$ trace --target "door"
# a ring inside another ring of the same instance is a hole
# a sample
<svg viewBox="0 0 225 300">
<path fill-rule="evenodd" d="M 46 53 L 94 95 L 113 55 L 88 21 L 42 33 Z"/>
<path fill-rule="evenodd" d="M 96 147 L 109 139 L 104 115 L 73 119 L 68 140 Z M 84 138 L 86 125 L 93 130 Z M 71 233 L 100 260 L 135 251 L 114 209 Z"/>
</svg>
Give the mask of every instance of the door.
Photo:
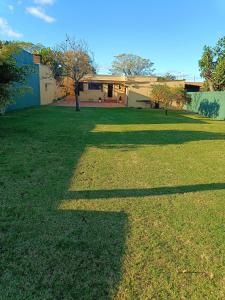
<svg viewBox="0 0 225 300">
<path fill-rule="evenodd" d="M 108 97 L 111 98 L 113 97 L 113 84 L 108 84 Z"/>
</svg>

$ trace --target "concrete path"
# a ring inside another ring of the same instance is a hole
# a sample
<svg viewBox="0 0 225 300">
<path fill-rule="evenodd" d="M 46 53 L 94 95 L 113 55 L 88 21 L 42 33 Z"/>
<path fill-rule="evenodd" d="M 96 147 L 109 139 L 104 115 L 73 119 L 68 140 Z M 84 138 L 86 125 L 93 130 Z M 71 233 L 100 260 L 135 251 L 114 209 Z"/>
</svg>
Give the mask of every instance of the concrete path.
<svg viewBox="0 0 225 300">
<path fill-rule="evenodd" d="M 105 103 L 103 102 L 85 101 L 81 101 L 80 104 L 81 107 L 96 107 L 109 108 L 124 107 L 126 106 L 122 103 L 106 102 Z M 74 107 L 75 105 L 75 98 L 72 96 L 67 96 L 66 98 L 60 101 L 56 102 L 51 105 L 55 106 L 59 106 Z"/>
</svg>

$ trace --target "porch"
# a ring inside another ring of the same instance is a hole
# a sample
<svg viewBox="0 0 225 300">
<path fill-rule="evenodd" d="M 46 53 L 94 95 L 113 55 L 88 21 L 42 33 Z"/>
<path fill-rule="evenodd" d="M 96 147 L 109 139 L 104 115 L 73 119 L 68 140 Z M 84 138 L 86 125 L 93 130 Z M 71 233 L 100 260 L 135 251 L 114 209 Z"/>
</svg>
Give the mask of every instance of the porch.
<svg viewBox="0 0 225 300">
<path fill-rule="evenodd" d="M 107 101 L 80 101 L 80 107 L 92 107 L 111 108 L 116 108 L 125 107 L 125 103 L 120 103 L 115 100 L 115 101 L 108 99 L 105 100 Z M 73 96 L 68 96 L 62 100 L 59 101 L 52 104 L 54 106 L 60 106 L 71 107 L 75 107 L 75 97 Z"/>
<path fill-rule="evenodd" d="M 105 75 L 96 75 L 92 76 L 86 76 L 79 84 L 79 98 L 81 105 L 85 106 L 108 106 L 108 104 L 112 106 L 114 105 L 120 107 L 126 106 L 127 100 L 127 89 L 126 84 L 124 78 L 119 76 Z M 74 96 L 74 83 L 70 79 L 67 83 L 67 90 L 70 96 Z M 93 101 L 93 105 L 92 104 Z"/>
</svg>

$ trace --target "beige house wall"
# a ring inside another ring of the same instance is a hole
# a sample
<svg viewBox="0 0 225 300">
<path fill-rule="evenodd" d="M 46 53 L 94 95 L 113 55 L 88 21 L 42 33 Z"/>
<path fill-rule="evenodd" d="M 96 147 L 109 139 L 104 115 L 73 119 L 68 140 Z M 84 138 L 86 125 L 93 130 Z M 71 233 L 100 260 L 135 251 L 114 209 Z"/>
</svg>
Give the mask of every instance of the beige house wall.
<svg viewBox="0 0 225 300">
<path fill-rule="evenodd" d="M 40 64 L 39 66 L 40 82 L 40 98 L 41 105 L 46 105 L 52 103 L 53 101 L 66 95 L 66 89 L 63 84 L 63 86 L 58 86 L 55 79 L 52 76 L 51 70 L 50 70 L 48 66 Z"/>
<path fill-rule="evenodd" d="M 143 77 L 135 77 L 131 79 L 128 79 L 127 83 L 128 89 L 128 106 L 131 107 L 141 107 L 143 108 L 147 106 L 149 107 L 149 104 L 145 102 L 147 101 L 151 102 L 151 92 L 154 85 L 163 85 L 165 84 L 171 87 L 184 87 L 185 81 L 181 80 L 177 80 L 165 82 L 161 82 L 157 81 L 157 78 Z M 176 103 L 174 103 L 173 106 L 176 106 Z"/>
<path fill-rule="evenodd" d="M 119 101 L 119 100 L 130 107 L 149 107 L 154 102 L 151 102 L 151 91 L 154 85 L 162 85 L 166 84 L 171 87 L 180 87 L 184 88 L 185 84 L 185 80 L 177 80 L 165 82 L 159 82 L 157 77 L 147 76 L 126 77 L 122 76 L 104 75 L 96 75 L 92 76 L 86 76 L 82 81 L 84 85 L 84 91 L 80 91 L 80 101 L 99 101 L 100 99 L 103 101 L 109 99 Z M 96 82 L 103 84 L 102 90 L 88 90 L 88 82 Z M 68 79 L 67 84 L 70 95 L 74 95 L 74 90 L 73 81 L 70 79 Z M 113 84 L 113 97 L 108 99 L 108 85 L 109 83 Z M 173 103 L 173 106 L 177 107 L 177 103 Z"/>
</svg>

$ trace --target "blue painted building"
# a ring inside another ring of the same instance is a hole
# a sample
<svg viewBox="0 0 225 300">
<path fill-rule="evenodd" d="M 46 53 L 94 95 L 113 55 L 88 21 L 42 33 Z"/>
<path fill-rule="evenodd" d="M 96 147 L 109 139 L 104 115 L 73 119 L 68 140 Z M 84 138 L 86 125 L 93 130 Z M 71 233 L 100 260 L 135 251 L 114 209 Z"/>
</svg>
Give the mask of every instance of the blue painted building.
<svg viewBox="0 0 225 300">
<path fill-rule="evenodd" d="M 6 110 L 7 111 L 16 110 L 28 107 L 37 106 L 41 105 L 40 100 L 40 89 L 39 68 L 39 63 L 35 62 L 34 55 L 24 50 L 22 50 L 16 58 L 18 65 L 31 65 L 32 67 L 32 73 L 28 75 L 27 80 L 25 84 L 27 87 L 31 88 L 31 91 L 26 93 L 22 95 L 18 95 L 18 96 L 15 100 L 14 98 L 14 103 L 9 105 Z"/>
</svg>

